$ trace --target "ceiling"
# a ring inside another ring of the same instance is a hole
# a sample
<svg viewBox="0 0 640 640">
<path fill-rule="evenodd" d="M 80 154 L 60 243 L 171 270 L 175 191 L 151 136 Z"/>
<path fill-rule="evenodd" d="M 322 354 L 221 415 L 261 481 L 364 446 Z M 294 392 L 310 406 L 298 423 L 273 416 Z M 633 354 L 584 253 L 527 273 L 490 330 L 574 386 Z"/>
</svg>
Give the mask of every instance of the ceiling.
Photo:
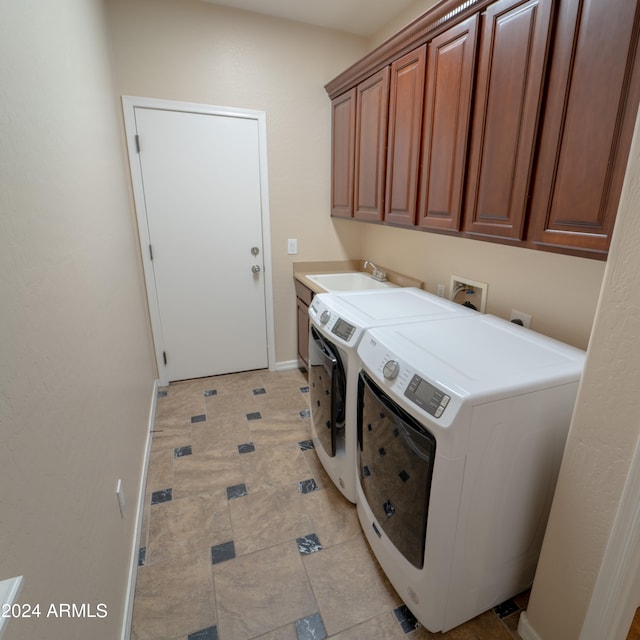
<svg viewBox="0 0 640 640">
<path fill-rule="evenodd" d="M 273 16 L 334 29 L 362 36 L 369 37 L 376 33 L 386 24 L 408 7 L 415 0 L 203 0 L 211 3 Z"/>
</svg>

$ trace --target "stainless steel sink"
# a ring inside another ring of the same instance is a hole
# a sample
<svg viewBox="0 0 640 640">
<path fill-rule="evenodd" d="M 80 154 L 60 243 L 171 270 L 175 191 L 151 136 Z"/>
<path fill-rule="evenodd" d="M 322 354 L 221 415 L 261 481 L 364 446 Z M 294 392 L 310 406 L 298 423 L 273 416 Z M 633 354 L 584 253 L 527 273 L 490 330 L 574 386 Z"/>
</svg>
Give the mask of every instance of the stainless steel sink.
<svg viewBox="0 0 640 640">
<path fill-rule="evenodd" d="M 398 286 L 387 281 L 382 282 L 374 279 L 371 275 L 361 272 L 346 272 L 344 273 L 332 273 L 312 275 L 305 276 L 312 282 L 328 291 L 347 291 L 377 289 L 389 288 Z"/>
</svg>

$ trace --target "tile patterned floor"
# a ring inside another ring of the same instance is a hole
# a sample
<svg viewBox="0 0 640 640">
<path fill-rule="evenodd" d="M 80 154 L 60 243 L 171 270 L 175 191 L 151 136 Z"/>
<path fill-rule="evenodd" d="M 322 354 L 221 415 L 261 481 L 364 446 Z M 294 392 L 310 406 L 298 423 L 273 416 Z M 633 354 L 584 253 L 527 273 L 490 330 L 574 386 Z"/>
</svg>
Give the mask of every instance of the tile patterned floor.
<svg viewBox="0 0 640 640">
<path fill-rule="evenodd" d="M 526 607 L 527 593 L 445 634 L 433 634 L 420 627 L 400 600 L 372 556 L 360 528 L 355 509 L 334 487 L 319 463 L 311 442 L 306 374 L 297 370 L 273 373 L 263 370 L 176 383 L 159 392 L 148 478 L 133 618 L 132 640 L 321 640 L 328 637 L 338 640 L 430 640 L 514 640 L 520 610 Z"/>
</svg>

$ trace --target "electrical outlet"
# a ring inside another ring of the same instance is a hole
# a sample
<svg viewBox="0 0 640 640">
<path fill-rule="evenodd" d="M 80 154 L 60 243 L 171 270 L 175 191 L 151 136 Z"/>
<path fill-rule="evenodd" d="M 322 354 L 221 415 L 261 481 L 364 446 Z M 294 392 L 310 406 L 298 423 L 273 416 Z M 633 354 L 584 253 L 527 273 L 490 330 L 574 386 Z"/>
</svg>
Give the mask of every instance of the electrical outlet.
<svg viewBox="0 0 640 640">
<path fill-rule="evenodd" d="M 288 239 L 288 254 L 290 255 L 294 255 L 298 253 L 297 243 L 297 239 Z"/>
<path fill-rule="evenodd" d="M 522 326 L 529 328 L 531 327 L 532 316 L 523 312 L 513 309 L 511 311 L 510 321 L 519 321 L 515 323 L 518 324 L 522 323 Z"/>
<path fill-rule="evenodd" d="M 450 281 L 450 290 L 449 299 L 461 304 L 468 303 L 472 305 L 481 313 L 485 313 L 487 301 L 488 284 L 455 275 L 452 275 Z"/>
<path fill-rule="evenodd" d="M 443 284 L 437 284 L 436 287 L 436 294 L 440 297 L 445 297 L 445 285 Z"/>
<path fill-rule="evenodd" d="M 125 504 L 124 492 L 123 491 L 122 480 L 118 478 L 116 490 L 121 517 L 124 518 Z"/>
</svg>

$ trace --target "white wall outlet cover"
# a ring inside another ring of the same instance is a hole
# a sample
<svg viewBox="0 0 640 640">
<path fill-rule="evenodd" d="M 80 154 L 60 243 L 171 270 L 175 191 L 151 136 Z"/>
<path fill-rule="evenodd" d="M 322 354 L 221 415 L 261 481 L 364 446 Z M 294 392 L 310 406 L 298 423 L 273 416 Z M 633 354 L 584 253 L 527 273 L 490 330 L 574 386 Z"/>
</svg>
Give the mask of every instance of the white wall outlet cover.
<svg viewBox="0 0 640 640">
<path fill-rule="evenodd" d="M 126 507 L 123 489 L 122 480 L 118 479 L 116 490 L 121 517 L 124 517 L 125 507 Z"/>
<path fill-rule="evenodd" d="M 510 321 L 518 321 L 517 324 L 523 323 L 521 325 L 529 329 L 531 326 L 532 316 L 523 312 L 519 311 L 515 309 L 511 309 Z"/>
<path fill-rule="evenodd" d="M 290 255 L 297 254 L 298 249 L 297 246 L 297 239 L 288 239 L 288 254 Z"/>
</svg>

